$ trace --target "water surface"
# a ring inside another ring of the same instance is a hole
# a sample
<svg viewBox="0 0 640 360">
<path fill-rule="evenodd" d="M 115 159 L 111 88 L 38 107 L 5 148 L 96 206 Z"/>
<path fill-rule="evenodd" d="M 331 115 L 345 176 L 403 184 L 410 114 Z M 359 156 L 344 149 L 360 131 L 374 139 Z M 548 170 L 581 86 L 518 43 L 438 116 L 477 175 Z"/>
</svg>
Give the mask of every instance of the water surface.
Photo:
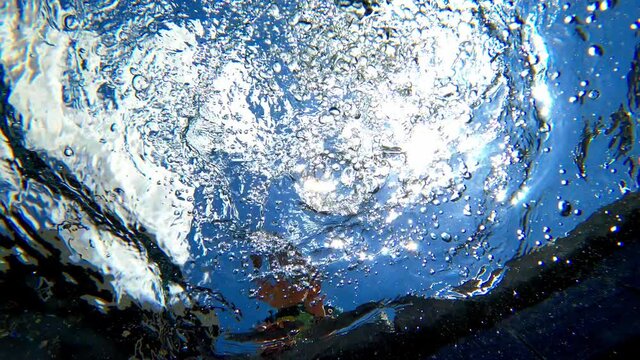
<svg viewBox="0 0 640 360">
<path fill-rule="evenodd" d="M 280 310 L 294 307 L 311 318 L 336 315 L 372 301 L 386 301 L 408 294 L 438 298 L 480 296 L 499 283 L 506 262 L 562 237 L 596 209 L 638 189 L 637 117 L 640 100 L 639 16 L 637 2 L 435 1 L 110 1 L 30 1 L 6 1 L 2 7 L 0 57 L 6 94 L 3 98 L 1 195 L 3 235 L 24 237 L 27 243 L 1 249 L 2 258 L 33 262 L 24 246 L 48 256 L 33 238 L 36 234 L 63 251 L 60 260 L 105 274 L 103 286 L 115 294 L 110 300 L 89 295 L 88 300 L 104 311 L 133 305 L 157 311 L 183 304 L 214 308 L 223 335 L 215 347 L 218 353 L 258 351 L 259 347 L 231 341 L 235 334 L 255 331 Z M 463 294 L 455 287 L 474 279 L 484 285 Z"/>
</svg>

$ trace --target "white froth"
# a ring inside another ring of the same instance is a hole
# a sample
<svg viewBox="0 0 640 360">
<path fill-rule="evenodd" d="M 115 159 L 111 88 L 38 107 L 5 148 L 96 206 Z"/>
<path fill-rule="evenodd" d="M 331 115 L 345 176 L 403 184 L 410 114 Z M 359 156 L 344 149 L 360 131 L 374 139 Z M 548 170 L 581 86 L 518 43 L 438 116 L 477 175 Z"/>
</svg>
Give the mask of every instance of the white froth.
<svg viewBox="0 0 640 360">
<path fill-rule="evenodd" d="M 154 234 L 160 247 L 178 264 L 183 264 L 189 258 L 189 249 L 185 237 L 190 228 L 191 218 L 188 214 L 192 206 L 189 202 L 177 199 L 175 192 L 179 190 L 184 198 L 191 196 L 193 189 L 181 183 L 179 176 L 148 161 L 137 159 L 127 151 L 136 146 L 136 142 L 124 143 L 121 136 L 108 142 L 102 141 L 113 124 L 119 124 L 127 113 L 133 111 L 136 104 L 132 94 L 122 100 L 118 110 L 88 112 L 68 107 L 63 101 L 62 86 L 65 82 L 65 71 L 73 40 L 77 47 L 93 48 L 98 40 L 94 34 L 85 32 L 72 39 L 71 35 L 51 28 L 39 14 L 37 8 L 24 8 L 20 19 L 16 2 L 10 2 L 2 8 L 0 15 L 5 21 L 0 28 L 0 34 L 4 40 L 0 46 L 2 64 L 15 64 L 9 67 L 4 80 L 12 89 L 9 102 L 23 118 L 26 146 L 34 151 L 44 151 L 66 165 L 94 193 L 94 198 L 119 216 L 128 224 L 140 223 Z M 116 288 L 140 301 L 162 301 L 150 293 L 157 290 L 158 274 L 143 271 L 148 268 L 146 261 L 131 251 L 119 240 L 104 232 L 81 234 L 77 239 L 81 241 L 91 238 L 108 245 L 113 256 L 107 257 L 99 250 L 83 258 L 115 277 Z M 87 71 L 83 74 L 88 87 L 89 103 L 97 103 L 95 88 L 99 82 L 97 78 L 99 61 L 88 51 Z M 124 199 L 114 199 L 114 192 L 124 193 Z M 65 156 L 67 146 L 73 149 L 73 156 Z M 137 274 L 131 269 L 141 269 L 144 273 Z"/>
</svg>

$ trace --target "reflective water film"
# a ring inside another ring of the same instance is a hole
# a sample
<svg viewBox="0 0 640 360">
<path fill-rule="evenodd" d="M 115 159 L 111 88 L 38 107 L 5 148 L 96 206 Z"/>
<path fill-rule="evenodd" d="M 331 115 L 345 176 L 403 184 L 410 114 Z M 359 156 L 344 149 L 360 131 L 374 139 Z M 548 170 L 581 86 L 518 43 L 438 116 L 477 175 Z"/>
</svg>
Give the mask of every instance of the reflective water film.
<svg viewBox="0 0 640 360">
<path fill-rule="evenodd" d="M 277 353 L 298 342 L 314 341 L 304 333 L 322 318 L 333 318 L 372 302 L 383 303 L 408 294 L 427 298 L 458 299 L 486 294 L 499 284 L 507 262 L 562 238 L 597 209 L 639 189 L 638 113 L 640 104 L 640 16 L 637 2 L 604 0 L 599 2 L 418 0 L 134 1 L 6 0 L 0 6 L 2 97 L 0 200 L 2 206 L 0 271 L 52 261 L 87 273 L 102 292 L 81 294 L 83 300 L 104 313 L 127 309 L 180 315 L 189 309 L 208 309 L 196 317 L 215 329 L 205 348 L 214 355 Z M 387 306 L 330 333 L 335 337 L 370 321 L 393 322 L 394 309 Z M 184 349 L 168 345 L 162 350 L 174 357 Z M 78 282 L 67 270 L 63 281 Z M 478 284 L 461 292 L 460 284 Z"/>
</svg>

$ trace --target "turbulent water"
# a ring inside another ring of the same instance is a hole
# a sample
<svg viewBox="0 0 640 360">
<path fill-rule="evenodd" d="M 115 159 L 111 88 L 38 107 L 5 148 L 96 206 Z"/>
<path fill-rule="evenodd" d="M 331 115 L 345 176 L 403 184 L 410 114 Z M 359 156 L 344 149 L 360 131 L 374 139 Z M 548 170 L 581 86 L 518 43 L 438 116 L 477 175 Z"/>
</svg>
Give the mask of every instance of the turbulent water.
<svg viewBox="0 0 640 360">
<path fill-rule="evenodd" d="M 640 26 L 631 14 L 615 31 L 596 26 L 615 10 L 616 2 L 558 4 L 554 1 L 286 1 L 20 1 L 5 1 L 0 8 L 0 50 L 4 87 L 0 185 L 4 235 L 22 235 L 27 243 L 3 249 L 0 255 L 33 262 L 23 247 L 31 246 L 46 256 L 48 251 L 29 239 L 37 234 L 62 251 L 61 262 L 81 265 L 105 275 L 105 284 L 117 295 L 114 301 L 90 298 L 99 308 L 123 307 L 131 302 L 158 310 L 186 299 L 216 308 L 222 330 L 230 334 L 250 330 L 279 308 L 304 302 L 308 312 L 349 311 L 364 303 L 411 294 L 432 297 L 458 297 L 483 294 L 498 282 L 505 262 L 565 234 L 592 210 L 638 188 L 637 118 L 640 59 L 630 40 L 622 57 L 609 56 L 611 34 L 624 33 L 631 40 Z M 456 286 L 475 278 L 482 286 L 463 294 L 455 291 Z M 562 36 L 579 36 L 582 42 L 569 48 Z M 578 59 L 562 60 L 561 51 L 579 51 Z"/>
</svg>

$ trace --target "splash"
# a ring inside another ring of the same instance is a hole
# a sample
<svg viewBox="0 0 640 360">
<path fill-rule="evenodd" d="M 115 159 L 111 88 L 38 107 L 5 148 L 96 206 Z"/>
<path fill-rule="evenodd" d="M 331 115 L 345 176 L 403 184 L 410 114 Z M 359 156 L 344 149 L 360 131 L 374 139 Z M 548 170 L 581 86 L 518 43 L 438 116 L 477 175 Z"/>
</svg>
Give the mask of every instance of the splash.
<svg viewBox="0 0 640 360">
<path fill-rule="evenodd" d="M 21 116 L 26 146 L 65 166 L 91 193 L 97 204 L 111 213 L 129 229 L 142 229 L 155 235 L 157 246 L 183 269 L 189 283 L 218 290 L 239 309 L 246 309 L 242 322 L 235 323 L 236 312 L 220 314 L 230 331 L 250 327 L 267 316 L 272 308 L 256 297 L 258 278 L 280 288 L 285 284 L 322 290 L 328 303 L 348 310 L 359 303 L 413 292 L 428 296 L 449 296 L 447 290 L 468 278 L 487 275 L 496 266 L 486 240 L 509 209 L 521 199 L 527 166 L 538 150 L 522 139 L 534 138 L 550 107 L 543 44 L 530 18 L 521 38 L 511 40 L 518 32 L 503 20 L 514 10 L 501 2 L 422 2 L 405 0 L 382 2 L 281 1 L 276 4 L 250 1 L 192 3 L 188 6 L 166 1 L 91 3 L 79 7 L 56 3 L 45 9 L 39 2 L 9 3 L 2 10 L 2 59 L 11 93 L 8 101 Z M 148 257 L 119 236 L 98 231 L 94 223 L 59 233 L 74 254 L 121 280 L 119 291 L 142 302 L 151 301 L 161 306 L 170 292 Z M 526 56 L 536 59 L 533 91 L 538 113 L 531 117 L 515 73 L 521 42 L 528 44 Z M 65 211 L 40 224 L 44 227 L 70 220 L 71 203 Z M 277 256 L 270 266 L 252 266 L 251 262 Z M 516 252 L 519 244 L 505 244 L 505 260 Z M 137 277 L 126 277 L 130 269 L 141 269 Z M 140 293 L 140 279 L 145 278 L 144 296 Z M 21 190 L 14 188 L 11 196 L 20 196 Z"/>
</svg>

